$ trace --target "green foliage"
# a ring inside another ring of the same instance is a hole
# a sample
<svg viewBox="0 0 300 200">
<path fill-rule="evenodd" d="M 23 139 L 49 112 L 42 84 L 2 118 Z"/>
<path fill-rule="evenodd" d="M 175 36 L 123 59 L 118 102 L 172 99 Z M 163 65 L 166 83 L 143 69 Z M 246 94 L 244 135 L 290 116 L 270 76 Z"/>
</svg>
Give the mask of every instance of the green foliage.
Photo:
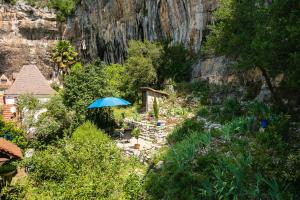
<svg viewBox="0 0 300 200">
<path fill-rule="evenodd" d="M 137 143 L 141 133 L 141 130 L 138 128 L 134 128 L 136 129 L 133 129 L 132 133 L 130 134 L 137 139 Z"/>
<path fill-rule="evenodd" d="M 212 121 L 217 120 L 223 124 L 221 128 L 212 130 L 208 134 L 205 130 L 204 125 L 199 122 L 190 120 L 186 120 L 182 125 L 178 127 L 168 136 L 169 148 L 164 150 L 160 155 L 154 158 L 154 163 L 158 163 L 159 160 L 163 161 L 163 166 L 151 171 L 146 179 L 146 189 L 152 199 L 273 199 L 295 199 L 299 198 L 299 193 L 297 189 L 299 186 L 299 170 L 295 170 L 299 165 L 298 159 L 299 153 L 299 146 L 294 143 L 286 143 L 283 136 L 289 129 L 289 118 L 281 114 L 276 114 L 273 109 L 263 103 L 255 102 L 245 102 L 241 105 L 236 99 L 228 98 L 216 105 L 201 106 L 198 114 Z M 261 119 L 265 119 L 269 122 L 267 128 L 262 132 L 258 131 Z"/>
<path fill-rule="evenodd" d="M 25 161 L 25 165 L 29 167 L 30 171 L 29 176 L 25 184 L 20 183 L 14 187 L 19 190 L 8 190 L 12 195 L 17 196 L 20 194 L 22 199 L 141 199 L 143 191 L 141 185 L 141 179 L 140 174 L 136 171 L 144 169 L 136 162 L 127 158 L 123 158 L 120 151 L 111 139 L 89 122 L 87 122 L 77 129 L 71 138 L 64 141 L 57 147 L 53 147 L 49 146 L 46 150 L 36 152 L 33 157 Z"/>
<path fill-rule="evenodd" d="M 44 104 L 42 104 L 34 97 L 30 95 L 21 96 L 18 102 L 19 108 L 25 108 L 24 117 L 22 124 L 28 131 L 30 128 L 34 128 L 34 136 L 30 144 L 36 148 L 41 148 L 45 145 L 47 145 L 57 141 L 58 139 L 63 137 L 64 133 L 70 134 L 73 129 L 75 125 L 74 118 L 75 114 L 71 111 L 67 109 L 63 102 L 62 96 L 59 94 L 52 96 L 48 102 Z M 46 110 L 40 114 L 37 119 L 34 119 L 34 115 L 36 115 L 42 109 Z"/>
<path fill-rule="evenodd" d="M 254 101 L 255 102 L 250 102 L 247 106 L 247 114 L 260 117 L 261 119 L 263 118 L 267 118 L 270 113 L 271 112 L 269 107 L 265 104 L 260 102 Z"/>
<path fill-rule="evenodd" d="M 179 142 L 190 136 L 191 134 L 203 132 L 204 126 L 203 122 L 199 122 L 193 119 L 190 120 L 183 121 L 185 122 L 179 126 L 178 125 L 172 133 L 173 134 L 168 135 L 167 140 L 171 144 Z"/>
<path fill-rule="evenodd" d="M 165 163 L 162 169 L 156 172 L 151 172 L 148 176 L 146 182 L 146 186 L 153 199 L 193 199 L 197 199 L 197 197 L 193 191 L 199 190 L 199 186 L 202 182 L 201 177 L 197 174 L 195 172 L 190 164 L 195 158 L 197 150 L 201 145 L 202 138 L 201 134 L 194 133 L 190 135 L 191 136 L 174 145 L 167 153 L 164 158 Z"/>
<path fill-rule="evenodd" d="M 208 111 L 207 107 L 203 106 L 201 106 L 197 113 L 197 115 L 203 117 L 207 117 L 209 114 L 209 109 Z"/>
<path fill-rule="evenodd" d="M 78 54 L 75 49 L 68 40 L 61 40 L 59 41 L 58 41 L 52 51 L 52 60 L 56 65 L 58 73 L 59 72 L 63 72 L 61 73 L 66 74 L 75 63 L 77 62 L 78 58 Z"/>
<path fill-rule="evenodd" d="M 16 170 L 16 166 L 9 163 L 7 163 L 5 164 L 0 166 L 0 176 L 4 174 L 12 172 Z"/>
<path fill-rule="evenodd" d="M 124 89 L 126 88 L 125 83 L 126 85 L 126 69 L 124 66 L 117 64 L 110 64 L 112 65 L 108 65 L 104 66 L 103 72 L 104 74 L 102 75 L 106 78 L 107 82 L 107 89 L 110 90 L 109 93 L 113 94 L 118 97 L 120 97 L 124 96 L 125 92 Z"/>
<path fill-rule="evenodd" d="M 157 83 L 157 70 L 160 63 L 160 59 L 162 48 L 158 43 L 152 43 L 148 41 L 143 41 L 145 42 L 131 40 L 129 43 L 128 53 L 128 57 L 125 63 L 127 79 L 126 84 L 127 89 L 126 90 L 126 96 L 131 100 L 137 100 L 138 94 L 139 96 L 139 91 L 140 87 L 153 86 Z"/>
<path fill-rule="evenodd" d="M 24 109 L 32 110 L 36 110 L 39 109 L 40 105 L 40 103 L 38 99 L 34 96 L 30 94 L 24 94 L 26 95 L 22 95 L 18 97 L 18 100 L 17 105 L 18 109 L 22 111 Z"/>
<path fill-rule="evenodd" d="M 224 128 L 221 136 L 207 133 L 190 131 L 183 139 L 179 138 L 161 158 L 164 162 L 163 167 L 151 172 L 146 180 L 146 187 L 149 194 L 153 199 L 240 199 L 266 199 L 270 198 L 279 199 L 293 199 L 297 194 L 294 186 L 288 185 L 294 182 L 286 183 L 286 176 L 281 173 L 284 171 L 292 177 L 297 176 L 296 173 L 286 172 L 291 168 L 287 167 L 285 163 L 287 159 L 285 156 L 287 148 L 278 134 L 265 132 L 254 135 L 244 134 L 248 129 L 243 125 L 247 121 L 237 120 L 225 126 L 231 129 Z M 262 134 L 265 134 L 266 139 L 262 139 Z M 226 136 L 225 130 L 230 133 Z M 273 141 L 271 143 L 265 141 Z M 272 152 L 271 156 L 268 152 Z M 228 137 L 230 140 L 225 139 Z"/>
<path fill-rule="evenodd" d="M 154 99 L 153 106 L 154 116 L 157 121 L 159 117 L 159 105 L 158 104 L 156 96 Z"/>
<path fill-rule="evenodd" d="M 160 82 L 162 82 L 166 79 L 171 78 L 175 81 L 178 82 L 189 81 L 190 79 L 191 71 L 191 67 L 193 60 L 190 52 L 185 48 L 183 44 L 175 44 L 169 45 L 171 44 L 166 43 L 163 50 L 162 57 L 162 62 L 159 69 L 158 69 Z"/>
<path fill-rule="evenodd" d="M 112 126 L 112 115 L 111 110 L 107 109 L 103 109 L 87 110 L 88 105 L 92 103 L 96 99 L 105 97 L 110 96 L 117 96 L 118 93 L 117 88 L 114 88 L 109 85 L 112 80 L 109 80 L 110 76 L 106 76 L 108 72 L 107 68 L 104 64 L 99 62 L 95 62 L 94 64 L 91 64 L 84 67 L 78 65 L 73 67 L 69 75 L 66 76 L 64 82 L 64 90 L 63 97 L 65 105 L 76 112 L 76 117 L 75 121 L 80 124 L 87 119 L 93 120 L 98 126 L 104 128 Z"/>
<path fill-rule="evenodd" d="M 51 9 L 55 9 L 56 10 L 57 20 L 61 22 L 64 22 L 68 16 L 72 14 L 78 1 L 79 0 L 26 0 L 27 3 L 33 6 L 38 7 L 47 7 Z"/>
<path fill-rule="evenodd" d="M 26 133 L 12 122 L 7 122 L 0 118 L 0 137 L 2 137 L 13 142 L 14 143 L 22 149 L 25 149 L 27 145 Z"/>
<path fill-rule="evenodd" d="M 57 19 L 62 22 L 63 21 L 65 21 L 67 16 L 71 15 L 74 10 L 76 5 L 78 1 L 79 0 L 50 0 L 50 6 L 55 9 L 57 10 L 56 16 L 57 14 Z"/>
<path fill-rule="evenodd" d="M 281 73 L 285 75 L 282 84 L 285 91 L 295 91 L 291 89 L 299 87 L 299 78 L 294 76 L 299 72 L 299 68 L 294 66 L 299 66 L 300 61 L 299 46 L 300 30 L 299 32 L 300 16 L 298 11 L 300 7 L 298 0 L 278 0 L 267 3 L 267 2 L 259 0 L 248 1 L 222 0 L 214 16 L 216 20 L 215 24 L 211 29 L 211 33 L 206 42 L 206 50 L 219 55 L 225 55 L 235 61 L 237 69 L 253 69 L 257 67 L 261 69 L 267 81 L 269 87 L 273 87 L 268 82 L 269 77 L 273 78 Z"/>
<path fill-rule="evenodd" d="M 128 107 L 117 107 L 113 108 L 114 119 L 119 123 L 117 124 L 123 124 L 124 120 L 125 117 L 130 119 L 134 119 L 136 121 L 141 121 L 142 117 L 141 118 L 140 112 L 141 106 L 136 104 L 133 105 Z"/>
<path fill-rule="evenodd" d="M 224 104 L 223 111 L 223 121 L 229 121 L 235 117 L 240 115 L 241 113 L 241 106 L 236 98 L 228 98 L 224 101 L 223 106 Z"/>
<path fill-rule="evenodd" d="M 54 83 L 50 83 L 52 84 L 50 85 L 52 89 L 53 89 L 57 92 L 59 92 L 60 88 L 60 85 L 56 82 L 52 82 Z"/>
<path fill-rule="evenodd" d="M 235 135 L 240 134 L 244 135 L 250 132 L 251 132 L 251 121 L 249 118 L 241 117 L 239 118 L 235 118 L 231 121 L 225 124 L 223 128 L 222 129 L 223 135 L 225 140 L 227 140 L 231 139 L 232 135 Z"/>
<path fill-rule="evenodd" d="M 1 2 L 1 3 L 5 2 L 3 3 L 7 3 L 10 4 L 15 5 L 17 0 L 3 0 L 3 2 Z"/>
</svg>

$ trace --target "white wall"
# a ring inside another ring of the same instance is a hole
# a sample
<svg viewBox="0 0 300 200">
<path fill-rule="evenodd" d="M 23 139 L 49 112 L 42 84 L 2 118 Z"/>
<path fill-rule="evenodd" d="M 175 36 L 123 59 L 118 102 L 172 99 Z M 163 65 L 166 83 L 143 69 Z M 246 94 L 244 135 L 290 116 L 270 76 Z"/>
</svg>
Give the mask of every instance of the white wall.
<svg viewBox="0 0 300 200">
<path fill-rule="evenodd" d="M 10 96 L 6 96 L 5 100 L 6 104 L 10 105 L 14 105 L 16 102 L 15 103 L 15 98 Z"/>
</svg>

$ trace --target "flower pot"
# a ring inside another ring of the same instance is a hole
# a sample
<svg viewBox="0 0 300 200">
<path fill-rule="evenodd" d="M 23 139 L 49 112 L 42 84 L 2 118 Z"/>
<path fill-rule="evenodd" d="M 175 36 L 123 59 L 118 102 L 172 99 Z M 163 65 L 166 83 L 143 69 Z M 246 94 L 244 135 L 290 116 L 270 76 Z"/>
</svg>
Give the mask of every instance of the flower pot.
<svg viewBox="0 0 300 200">
<path fill-rule="evenodd" d="M 159 120 L 158 119 L 156 124 L 159 128 L 161 125 L 161 121 Z"/>
<path fill-rule="evenodd" d="M 135 144 L 134 147 L 136 149 L 140 149 L 140 144 Z"/>
</svg>

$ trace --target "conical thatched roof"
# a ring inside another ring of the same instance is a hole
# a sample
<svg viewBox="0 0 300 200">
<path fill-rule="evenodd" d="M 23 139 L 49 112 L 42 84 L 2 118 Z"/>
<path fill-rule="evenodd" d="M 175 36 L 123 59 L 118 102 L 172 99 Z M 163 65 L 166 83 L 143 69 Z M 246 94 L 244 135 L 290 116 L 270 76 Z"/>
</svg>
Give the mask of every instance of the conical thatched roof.
<svg viewBox="0 0 300 200">
<path fill-rule="evenodd" d="M 45 96 L 50 95 L 55 93 L 55 91 L 51 88 L 49 84 L 38 68 L 34 65 L 25 65 L 18 74 L 15 81 L 10 88 L 5 91 L 5 95 L 20 96 L 18 95 L 28 94 Z"/>
</svg>

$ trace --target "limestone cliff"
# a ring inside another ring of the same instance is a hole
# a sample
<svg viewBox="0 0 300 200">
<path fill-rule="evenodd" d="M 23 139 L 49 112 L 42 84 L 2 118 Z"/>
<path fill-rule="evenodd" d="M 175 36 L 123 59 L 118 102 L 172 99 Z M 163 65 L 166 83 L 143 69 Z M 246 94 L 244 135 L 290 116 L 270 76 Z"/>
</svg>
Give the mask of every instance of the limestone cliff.
<svg viewBox="0 0 300 200">
<path fill-rule="evenodd" d="M 151 41 L 158 40 L 169 40 L 182 43 L 188 48 L 196 52 L 201 46 L 204 31 L 207 24 L 211 19 L 211 11 L 215 9 L 217 0 L 81 0 L 76 9 L 74 16 L 69 19 L 65 33 L 65 37 L 73 40 L 83 57 L 88 60 L 99 58 L 108 62 L 123 62 L 126 56 L 128 39 L 146 39 Z"/>
<path fill-rule="evenodd" d="M 60 26 L 56 21 L 56 17 L 54 13 L 45 9 L 36 9 L 19 2 L 14 6 L 4 4 L 0 4 L 0 74 L 4 73 L 11 77 L 13 72 L 18 72 L 23 65 L 27 64 L 36 63 L 45 76 L 48 78 L 52 75 L 52 64 L 49 58 L 49 50 L 51 46 L 60 35 Z"/>
</svg>

